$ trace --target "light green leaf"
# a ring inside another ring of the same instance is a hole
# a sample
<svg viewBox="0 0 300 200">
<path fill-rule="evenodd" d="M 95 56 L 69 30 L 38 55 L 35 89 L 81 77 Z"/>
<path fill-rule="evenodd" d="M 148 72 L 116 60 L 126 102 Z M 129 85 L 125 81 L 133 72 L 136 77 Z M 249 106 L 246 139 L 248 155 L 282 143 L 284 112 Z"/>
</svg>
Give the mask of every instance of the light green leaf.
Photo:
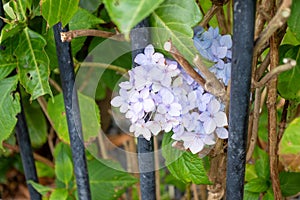
<svg viewBox="0 0 300 200">
<path fill-rule="evenodd" d="M 52 191 L 52 188 L 44 186 L 40 184 L 30 180 L 29 182 L 28 180 L 29 185 L 30 183 L 34 189 L 42 195 L 44 196 L 45 195 L 49 192 Z"/>
<path fill-rule="evenodd" d="M 242 199 L 247 200 L 258 200 L 260 195 L 260 193 L 256 193 L 248 191 L 245 190 L 244 193 L 244 198 Z"/>
<path fill-rule="evenodd" d="M 248 191 L 256 193 L 256 192 L 259 193 L 267 191 L 267 190 L 269 187 L 269 185 L 268 185 L 266 180 L 259 178 L 255 179 L 254 179 L 247 183 L 246 182 L 245 189 L 247 191 Z"/>
<path fill-rule="evenodd" d="M 73 166 L 70 153 L 70 148 L 68 145 L 61 142 L 57 145 L 56 146 L 54 151 L 55 163 L 55 171 L 56 177 L 66 185 L 68 185 L 68 182 L 72 179 L 73 175 Z"/>
<path fill-rule="evenodd" d="M 172 147 L 173 140 L 171 139 L 172 133 L 165 133 L 163 139 L 162 146 L 163 146 L 162 150 L 162 154 L 165 159 L 166 165 L 169 170 L 174 177 L 185 183 L 206 184 L 211 184 L 211 183 L 208 178 L 206 169 L 204 168 L 204 164 L 203 160 L 199 158 L 197 154 L 193 154 L 190 152 L 185 151 L 181 151 L 177 149 Z"/>
<path fill-rule="evenodd" d="M 0 97 L 1 95 L 0 102 L 0 128 L 1 132 L 0 137 L 0 148 L 3 149 L 2 142 L 8 138 L 12 133 L 17 121 L 16 115 L 21 111 L 20 104 L 20 98 L 18 93 L 14 93 L 17 87 L 18 79 L 17 75 L 12 77 L 1 80 L 0 81 Z"/>
<path fill-rule="evenodd" d="M 118 27 L 121 32 L 128 36 L 131 29 L 141 21 L 153 12 L 164 0 L 121 0 L 123 1 L 117 0 L 103 0 L 103 2 L 112 20 Z"/>
<path fill-rule="evenodd" d="M 257 174 L 255 168 L 256 167 L 252 164 L 246 164 L 245 179 L 245 181 L 249 182 L 250 181 L 253 179 L 257 178 Z"/>
<path fill-rule="evenodd" d="M 291 10 L 291 14 L 288 20 L 288 25 L 292 32 L 299 41 L 300 41 L 300 19 L 299 21 L 300 15 L 300 11 L 299 13 L 300 7 L 300 1 L 296 0 L 294 0 L 292 3 Z"/>
<path fill-rule="evenodd" d="M 279 156 L 283 165 L 288 169 L 291 171 L 298 172 L 300 171 L 300 162 L 299 158 L 300 154 L 300 131 L 299 133 L 300 127 L 300 117 L 298 117 L 291 122 L 286 129 L 282 138 L 279 145 Z"/>
<path fill-rule="evenodd" d="M 194 0 L 185 0 L 184 2 L 181 0 L 166 0 L 153 12 L 150 18 L 151 23 L 152 27 L 156 27 L 152 31 L 152 39 L 154 44 L 159 48 L 163 48 L 164 43 L 171 39 L 173 44 L 186 59 L 191 63 L 196 54 L 199 54 L 195 47 L 192 39 L 193 37 L 193 31 L 192 27 L 194 26 L 201 20 L 202 16 L 198 6 Z"/>
<path fill-rule="evenodd" d="M 0 39 L 0 43 L 1 43 L 7 39 L 12 37 L 16 35 L 19 35 L 21 31 L 25 28 L 25 24 L 21 23 L 13 23 L 11 24 L 5 24 L 5 25 L 1 31 Z"/>
<path fill-rule="evenodd" d="M 69 196 L 68 191 L 66 188 L 56 188 L 51 194 L 49 200 L 67 200 L 68 196 Z"/>
<path fill-rule="evenodd" d="M 62 22 L 62 26 L 64 26 L 69 23 L 73 16 L 76 12 L 78 8 L 79 0 L 41 0 L 41 5 L 42 15 L 49 25 L 51 27 L 55 24 L 59 22 Z"/>
<path fill-rule="evenodd" d="M 265 194 L 263 198 L 263 200 L 274 200 L 274 193 L 271 186 L 270 188 L 269 186 L 269 188 Z"/>
<path fill-rule="evenodd" d="M 71 30 L 86 29 L 90 28 L 95 25 L 98 24 L 105 23 L 103 20 L 97 17 L 88 11 L 84 9 L 80 8 L 79 7 L 77 11 L 71 20 L 69 24 L 70 31 Z"/>
<path fill-rule="evenodd" d="M 287 52 L 284 56 L 286 58 L 291 58 L 296 60 L 297 64 L 295 67 L 291 69 L 280 74 L 278 78 L 278 90 L 281 96 L 286 99 L 300 101 L 300 86 L 299 82 L 300 72 L 300 45 L 293 47 L 289 50 Z"/>
<path fill-rule="evenodd" d="M 24 101 L 24 111 L 28 128 L 32 146 L 36 148 L 42 146 L 47 140 L 47 122 L 43 113 L 39 105 L 36 101 L 33 101 L 30 105 L 29 101 Z"/>
<path fill-rule="evenodd" d="M 14 52 L 18 62 L 18 67 L 17 65 L 18 71 L 19 79 L 21 83 L 29 94 L 31 94 L 31 101 L 43 95 L 48 94 L 52 95 L 52 93 L 48 81 L 50 71 L 49 70 L 49 60 L 44 50 L 46 43 L 45 39 L 42 36 L 26 27 L 22 32 L 19 37 L 19 44 Z"/>
<path fill-rule="evenodd" d="M 16 19 L 16 16 L 14 11 L 11 5 L 10 6 L 11 2 L 7 2 L 9 3 L 5 3 L 3 6 L 3 8 L 6 14 L 12 19 Z"/>
<path fill-rule="evenodd" d="M 100 129 L 100 113 L 98 108 L 95 102 L 92 98 L 86 96 L 80 93 L 78 93 L 80 111 L 82 124 L 82 128 L 85 141 L 88 141 L 93 138 L 97 136 Z M 57 133 L 59 138 L 65 142 L 69 143 L 69 139 L 67 122 L 66 117 L 63 98 L 62 93 L 54 97 L 54 102 L 50 99 L 48 103 L 48 113 L 50 117 L 54 124 L 54 128 Z"/>
<path fill-rule="evenodd" d="M 92 199 L 110 200 L 117 199 L 126 191 L 126 188 L 136 183 L 137 179 L 128 173 L 121 171 L 115 169 L 120 168 L 119 164 L 115 163 L 115 167 L 108 166 L 102 163 L 103 160 L 98 160 L 94 159 L 89 161 L 88 162 L 88 169 L 90 180 L 91 191 L 92 195 Z"/>
<path fill-rule="evenodd" d="M 254 154 L 255 162 L 255 167 L 256 173 L 260 179 L 269 180 L 270 176 L 269 163 L 269 158 L 268 153 L 258 147 L 256 147 L 255 150 Z"/>
<path fill-rule="evenodd" d="M 282 195 L 286 197 L 289 196 L 295 195 L 300 192 L 300 173 L 290 172 L 281 172 L 279 175 L 280 184 L 280 188 L 282 192 Z"/>
</svg>

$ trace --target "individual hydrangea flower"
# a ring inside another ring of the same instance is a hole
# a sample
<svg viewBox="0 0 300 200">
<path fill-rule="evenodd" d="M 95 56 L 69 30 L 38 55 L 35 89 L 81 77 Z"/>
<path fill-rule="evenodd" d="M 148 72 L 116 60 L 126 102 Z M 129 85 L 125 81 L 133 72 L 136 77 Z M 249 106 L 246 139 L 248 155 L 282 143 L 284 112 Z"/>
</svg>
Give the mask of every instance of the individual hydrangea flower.
<svg viewBox="0 0 300 200">
<path fill-rule="evenodd" d="M 217 138 L 225 139 L 228 137 L 227 124 L 227 118 L 224 112 L 225 106 L 215 98 L 212 94 L 205 92 L 203 88 L 180 67 L 177 62 L 165 59 L 163 55 L 155 52 L 153 45 L 149 45 L 145 48 L 144 53 L 138 54 L 134 60 L 139 65 L 129 71 L 129 81 L 125 81 L 119 84 L 120 88 L 119 95 L 113 98 L 111 102 L 112 106 L 119 107 L 121 113 L 125 113 L 125 117 L 129 119 L 131 123 L 130 130 L 136 137 L 142 136 L 150 141 L 151 136 L 163 131 L 168 132 L 173 131 L 172 139 L 183 143 L 183 148 L 188 149 L 193 153 L 197 153 L 214 145 Z M 218 41 L 221 37 L 216 29 L 211 28 L 206 33 L 203 29 L 199 36 L 203 37 L 201 42 L 202 48 L 212 60 L 215 56 L 211 49 L 214 40 Z M 219 45 L 221 48 L 226 47 L 226 55 L 219 58 L 223 63 L 228 51 L 230 51 L 226 36 Z M 216 75 L 221 72 L 223 70 L 216 70 Z"/>
<path fill-rule="evenodd" d="M 194 44 L 197 49 L 202 56 L 207 59 L 215 63 L 209 70 L 214 73 L 216 77 L 223 81 L 224 85 L 227 86 L 229 81 L 231 77 L 231 68 L 232 50 L 231 52 L 232 44 L 232 40 L 230 35 L 225 35 L 221 36 L 219 33 L 219 29 L 210 27 L 207 32 L 201 27 L 196 27 L 194 30 Z"/>
</svg>

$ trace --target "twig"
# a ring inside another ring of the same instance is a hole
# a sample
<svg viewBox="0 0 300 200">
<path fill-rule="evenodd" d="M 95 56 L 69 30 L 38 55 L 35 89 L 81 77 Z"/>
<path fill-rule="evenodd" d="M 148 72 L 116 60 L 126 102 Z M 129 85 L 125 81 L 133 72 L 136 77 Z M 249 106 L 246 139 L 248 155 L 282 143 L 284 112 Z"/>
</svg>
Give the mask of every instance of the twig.
<svg viewBox="0 0 300 200">
<path fill-rule="evenodd" d="M 93 36 L 98 37 L 107 38 L 119 41 L 125 41 L 125 38 L 123 34 L 118 34 L 110 32 L 99 30 L 87 29 L 83 29 L 85 30 L 73 30 L 66 32 L 61 32 L 61 41 L 64 42 L 69 42 L 73 39 L 77 37 L 89 36 Z"/>
<path fill-rule="evenodd" d="M 227 29 L 229 33 L 231 33 L 232 27 L 231 11 L 232 5 L 231 7 L 231 2 L 233 1 L 229 0 L 228 2 L 227 9 L 227 20 L 226 25 L 227 23 Z"/>
<path fill-rule="evenodd" d="M 108 64 L 103 63 L 91 62 L 84 62 L 80 63 L 80 66 L 83 67 L 93 67 L 107 69 L 113 70 L 121 74 L 125 74 L 127 73 L 127 69 L 123 68 L 119 66 Z"/>
<path fill-rule="evenodd" d="M 47 140 L 48 140 L 48 143 L 50 151 L 52 156 L 54 155 L 54 147 L 53 143 L 54 133 L 54 129 L 52 125 L 50 128 L 50 129 Z"/>
<path fill-rule="evenodd" d="M 94 68 L 89 68 L 87 72 L 85 74 L 84 79 L 78 90 L 80 92 L 82 92 L 87 86 L 94 71 Z"/>
<path fill-rule="evenodd" d="M 197 185 L 193 183 L 192 185 L 193 195 L 194 199 L 193 197 L 194 200 L 199 200 L 198 196 Z"/>
<path fill-rule="evenodd" d="M 38 98 L 37 100 L 41 107 L 51 126 L 54 127 L 54 124 L 48 113 L 47 108 L 47 103 L 44 97 L 38 97 Z"/>
<path fill-rule="evenodd" d="M 260 87 L 264 86 L 265 84 L 273 78 L 278 76 L 279 74 L 283 72 L 291 69 L 296 66 L 296 61 L 291 59 L 286 59 L 286 58 L 282 61 L 287 64 L 284 64 L 274 68 L 268 73 L 258 82 L 253 81 L 253 86 L 257 88 Z"/>
<path fill-rule="evenodd" d="M 277 77 L 270 80 L 267 86 L 268 88 L 268 97 L 267 101 L 268 113 L 268 139 L 269 149 L 268 147 L 269 152 L 270 174 L 274 196 L 274 200 L 281 200 L 282 196 L 280 188 L 279 176 L 278 167 L 278 157 L 277 152 L 278 148 L 277 125 L 277 112 L 276 108 L 277 92 Z M 270 69 L 271 71 L 275 69 L 279 62 L 278 47 L 277 34 L 275 33 L 270 40 Z"/>
<path fill-rule="evenodd" d="M 270 13 L 272 6 L 270 6 L 270 0 L 263 0 L 258 4 L 257 9 L 257 15 L 255 23 L 255 32 L 254 37 L 256 40 L 262 31 L 264 27 L 266 20 L 265 15 L 261 12 L 263 11 L 265 13 Z"/>
<path fill-rule="evenodd" d="M 258 69 L 256 70 L 255 79 L 257 81 L 262 77 L 265 71 L 269 65 L 270 63 L 270 54 L 268 53 L 264 60 L 262 62 Z"/>
<path fill-rule="evenodd" d="M 97 137 L 100 148 L 101 154 L 103 159 L 108 159 L 108 155 L 106 149 L 104 139 L 103 137 L 104 133 L 102 129 L 100 127 L 100 130 L 98 134 L 98 137 Z"/>
<path fill-rule="evenodd" d="M 255 55 L 264 44 L 275 32 L 277 30 L 286 23 L 291 11 L 290 8 L 292 1 L 293 0 L 283 0 L 283 1 L 276 14 L 272 19 L 268 25 L 265 29 L 259 36 L 255 43 L 254 50 L 253 49 L 254 55 Z"/>
<path fill-rule="evenodd" d="M 197 55 L 196 55 L 193 61 L 196 66 L 204 75 L 206 79 L 205 86 L 204 84 L 204 89 L 215 96 L 221 98 L 225 103 L 227 100 L 226 91 L 224 86 L 217 78 L 213 73 L 209 71 L 207 67 L 203 64 L 199 56 Z"/>
<path fill-rule="evenodd" d="M 154 156 L 155 172 L 155 184 L 156 196 L 156 200 L 161 200 L 160 187 L 160 180 L 159 165 L 159 161 L 158 148 L 158 144 L 157 137 L 155 136 L 153 136 L 154 150 Z"/>
<path fill-rule="evenodd" d="M 207 26 L 208 23 L 211 19 L 216 13 L 220 7 L 214 4 L 210 9 L 204 16 L 200 24 L 199 25 L 203 27 Z"/>
<path fill-rule="evenodd" d="M 255 97 L 253 115 L 252 127 L 251 130 L 252 130 L 250 134 L 251 134 L 250 140 L 249 142 L 249 146 L 247 151 L 246 162 L 248 162 L 251 158 L 257 141 L 259 122 L 260 109 L 261 93 L 261 88 L 256 88 L 255 93 Z"/>
<path fill-rule="evenodd" d="M 179 52 L 172 44 L 171 42 L 166 42 L 164 46 L 164 49 L 170 53 L 173 57 L 184 69 L 191 77 L 203 87 L 205 87 L 205 82 L 206 82 L 204 78 L 200 76 L 200 74 L 196 72 L 194 68 L 189 64 L 187 60 L 184 59 L 184 58 Z"/>
<path fill-rule="evenodd" d="M 222 34 L 226 34 L 230 31 L 228 29 L 227 31 L 226 20 L 223 8 L 221 7 L 222 8 L 218 9 L 216 15 L 219 26 L 221 28 L 221 32 Z"/>
<path fill-rule="evenodd" d="M 280 142 L 281 139 L 285 130 L 287 122 L 287 116 L 289 104 L 290 103 L 289 100 L 285 100 L 284 107 L 283 105 L 283 110 L 281 116 L 281 120 L 279 126 L 278 138 L 278 142 Z"/>
<path fill-rule="evenodd" d="M 47 165 L 52 168 L 54 168 L 54 166 L 53 162 L 46 158 L 34 152 L 33 151 L 33 156 L 35 160 L 39 161 Z M 14 146 L 9 144 L 5 142 L 2 142 L 2 145 L 7 148 L 15 152 L 18 152 L 19 154 L 20 150 L 18 146 Z"/>
<path fill-rule="evenodd" d="M 49 82 L 60 94 L 62 91 L 61 87 L 53 80 L 53 79 L 49 78 Z"/>
</svg>

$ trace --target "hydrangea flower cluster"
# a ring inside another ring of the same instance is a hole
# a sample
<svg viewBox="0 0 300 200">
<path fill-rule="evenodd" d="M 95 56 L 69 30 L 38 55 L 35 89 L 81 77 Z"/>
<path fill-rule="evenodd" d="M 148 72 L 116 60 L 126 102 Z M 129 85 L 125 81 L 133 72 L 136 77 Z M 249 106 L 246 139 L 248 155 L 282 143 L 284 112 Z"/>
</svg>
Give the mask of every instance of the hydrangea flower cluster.
<svg viewBox="0 0 300 200">
<path fill-rule="evenodd" d="M 228 130 L 224 127 L 228 125 L 226 114 L 224 111 L 225 107 L 216 97 L 209 93 L 205 92 L 203 88 L 187 74 L 177 62 L 166 59 L 163 54 L 155 52 L 153 45 L 148 45 L 145 49 L 143 54 L 138 54 L 134 61 L 139 65 L 129 71 L 129 81 L 121 82 L 120 85 L 119 96 L 114 97 L 111 102 L 112 106 L 120 108 L 120 112 L 125 114 L 125 117 L 129 119 L 131 123 L 130 130 L 137 137 L 141 135 L 149 141 L 152 135 L 156 135 L 162 131 L 168 132 L 172 130 L 174 134 L 172 136 L 173 139 L 182 142 L 185 149 L 189 149 L 194 154 L 203 150 L 204 148 L 215 144 L 216 138 L 220 138 L 224 139 L 228 138 Z M 219 57 L 215 59 L 225 59 Z"/>
<path fill-rule="evenodd" d="M 217 77 L 223 81 L 226 87 L 230 78 L 231 72 L 231 65 L 232 53 L 231 49 L 232 45 L 232 40 L 230 35 L 223 35 L 223 36 L 219 34 L 219 29 L 210 27 L 206 32 L 201 26 L 194 28 L 194 44 L 195 46 L 203 57 L 215 63 L 213 67 L 210 68 L 210 71 L 214 73 Z"/>
</svg>

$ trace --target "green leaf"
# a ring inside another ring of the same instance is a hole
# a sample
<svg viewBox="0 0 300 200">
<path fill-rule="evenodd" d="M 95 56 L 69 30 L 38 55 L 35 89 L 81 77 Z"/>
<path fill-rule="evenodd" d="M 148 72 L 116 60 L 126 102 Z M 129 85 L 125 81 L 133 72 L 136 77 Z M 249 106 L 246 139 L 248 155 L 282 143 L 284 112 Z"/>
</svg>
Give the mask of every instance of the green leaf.
<svg viewBox="0 0 300 200">
<path fill-rule="evenodd" d="M 68 185 L 68 182 L 72 179 L 73 175 L 73 167 L 71 157 L 71 155 L 67 152 L 70 151 L 70 147 L 68 145 L 61 142 L 57 145 L 56 146 L 54 151 L 55 163 L 55 171 L 56 177 L 66 185 Z"/>
<path fill-rule="evenodd" d="M 55 176 L 55 173 L 53 168 L 52 168 L 48 165 L 44 163 L 37 161 L 35 163 L 38 177 L 51 177 L 51 178 Z"/>
<path fill-rule="evenodd" d="M 49 200 L 67 200 L 69 195 L 68 192 L 69 191 L 65 188 L 56 188 L 51 194 Z"/>
<path fill-rule="evenodd" d="M 80 6 L 81 7 L 91 12 L 93 12 L 97 10 L 99 6 L 100 5 L 102 4 L 102 0 L 80 0 L 79 4 Z"/>
<path fill-rule="evenodd" d="M 42 195 L 44 196 L 45 195 L 49 192 L 52 191 L 52 188 L 44 186 L 33 181 L 30 180 L 29 179 L 28 184 L 31 184 L 34 189 Z"/>
<path fill-rule="evenodd" d="M 17 121 L 16 115 L 21 111 L 20 102 L 20 98 L 18 93 L 14 93 L 17 87 L 18 79 L 16 75 L 12 77 L 1 80 L 0 81 L 0 108 L 1 106 L 0 113 L 0 128 L 1 132 L 0 137 L 0 149 L 3 149 L 2 142 L 8 138 L 12 133 Z"/>
<path fill-rule="evenodd" d="M 51 70 L 58 68 L 58 60 L 56 50 L 56 46 L 55 42 L 53 29 L 49 29 L 47 33 L 44 36 L 47 42 L 47 45 L 45 47 L 45 52 L 47 53 L 49 60 L 49 65 Z"/>
<path fill-rule="evenodd" d="M 21 84 L 23 85 L 25 89 L 31 96 L 31 101 L 43 95 L 48 94 L 52 95 L 52 93 L 48 81 L 49 73 L 49 60 L 44 50 L 46 43 L 45 39 L 40 35 L 38 33 L 34 32 L 27 28 L 25 28 L 19 36 L 19 44 L 16 49 L 14 53 L 17 58 L 18 64 L 17 69 L 18 67 L 18 73 Z"/>
<path fill-rule="evenodd" d="M 153 12 L 164 0 L 121 0 L 123 1 L 117 0 L 103 0 L 105 7 L 109 14 L 112 20 L 118 27 L 121 32 L 128 36 L 131 29 L 137 24 Z"/>
<path fill-rule="evenodd" d="M 286 168 L 292 171 L 299 172 L 300 160 L 299 161 L 300 149 L 300 131 L 299 133 L 300 127 L 300 117 L 298 117 L 293 120 L 288 126 L 285 131 L 283 136 L 279 144 L 279 156 L 282 163 Z"/>
<path fill-rule="evenodd" d="M 103 20 L 97 17 L 91 13 L 84 9 L 80 8 L 79 7 L 77 11 L 71 20 L 69 24 L 69 26 L 70 30 L 87 29 L 92 27 L 97 24 L 105 23 Z"/>
<path fill-rule="evenodd" d="M 259 193 L 267 191 L 267 190 L 269 187 L 269 186 L 266 180 L 259 178 L 255 179 L 254 179 L 247 183 L 246 182 L 245 189 L 247 191 L 253 192 L 255 193 Z"/>
<path fill-rule="evenodd" d="M 247 200 L 258 200 L 260 195 L 260 193 L 256 193 L 248 191 L 245 190 L 244 193 L 244 198 L 242 199 Z"/>
<path fill-rule="evenodd" d="M 267 191 L 263 198 L 263 200 L 274 200 L 274 193 L 271 186 Z"/>
<path fill-rule="evenodd" d="M 255 169 L 255 165 L 251 164 L 246 164 L 245 179 L 245 181 L 249 182 L 250 181 L 257 178 L 258 177 Z"/>
<path fill-rule="evenodd" d="M 97 136 L 100 129 L 100 113 L 96 103 L 93 99 L 82 94 L 78 93 L 80 111 L 81 117 L 83 135 L 86 142 L 93 138 Z M 69 143 L 69 139 L 67 122 L 66 117 L 63 98 L 62 93 L 54 97 L 54 102 L 50 99 L 48 102 L 48 108 L 47 106 L 48 113 L 54 125 L 54 128 L 57 133 L 59 138 L 63 141 Z"/>
<path fill-rule="evenodd" d="M 300 173 L 290 172 L 282 172 L 279 174 L 280 186 L 282 193 L 282 195 L 286 197 L 289 196 L 295 195 L 300 192 Z"/>
<path fill-rule="evenodd" d="M 299 41 L 300 41 L 300 20 L 299 22 L 300 15 L 300 11 L 299 13 L 300 7 L 300 1 L 296 0 L 292 2 L 291 10 L 291 14 L 288 20 L 288 25 L 292 32 Z"/>
<path fill-rule="evenodd" d="M 98 160 L 95 159 L 88 161 L 88 169 L 90 180 L 91 191 L 92 195 L 92 199 L 110 200 L 117 199 L 125 192 L 128 187 L 136 183 L 137 179 L 124 171 L 116 170 L 116 168 L 120 168 L 119 163 L 114 163 L 115 167 L 109 166 L 103 164 L 102 160 Z"/>
<path fill-rule="evenodd" d="M 297 65 L 293 68 L 280 74 L 278 77 L 278 90 L 280 95 L 284 98 L 290 100 L 295 100 L 300 101 L 300 86 L 299 82 L 300 72 L 300 45 L 298 45 L 288 50 L 284 57 L 294 59 L 297 61 Z"/>
<path fill-rule="evenodd" d="M 211 183 L 208 178 L 206 169 L 205 169 L 203 160 L 199 158 L 197 154 L 193 154 L 190 152 L 185 151 L 181 151 L 177 149 L 172 147 L 171 144 L 174 142 L 171 138 L 172 134 L 171 132 L 164 134 L 162 145 L 162 154 L 165 159 L 166 165 L 169 170 L 174 177 L 181 181 L 185 183 L 206 184 L 211 184 Z"/>
<path fill-rule="evenodd" d="M 201 20 L 202 16 L 198 6 L 194 0 L 185 0 L 184 2 L 181 0 L 166 0 L 151 14 L 150 20 L 152 27 L 156 27 L 152 31 L 152 39 L 155 45 L 159 48 L 163 49 L 164 43 L 171 39 L 172 42 L 182 55 L 191 63 L 196 54 L 200 55 L 199 54 L 195 47 L 192 39 L 193 37 L 193 30 L 191 27 L 195 26 Z"/>
<path fill-rule="evenodd" d="M 63 27 L 64 26 L 69 23 L 73 16 L 76 12 L 78 8 L 79 0 L 41 0 L 41 5 L 42 15 L 49 25 L 51 27 L 55 24 L 59 22 L 61 22 Z"/>
<path fill-rule="evenodd" d="M 24 111 L 29 132 L 32 146 L 36 148 L 42 146 L 47 140 L 47 122 L 43 113 L 39 105 L 36 101 L 33 101 L 30 105 L 29 101 L 24 101 Z"/>
<path fill-rule="evenodd" d="M 258 178 L 260 178 L 265 180 L 269 180 L 270 176 L 269 163 L 269 157 L 267 153 L 263 150 L 256 146 L 254 155 L 255 159 L 255 169 L 258 176 Z"/>
<path fill-rule="evenodd" d="M 169 174 L 165 177 L 164 181 L 166 184 L 170 184 L 175 186 L 177 188 L 182 192 L 184 192 L 186 189 L 186 184 L 182 182 L 176 178 L 171 174 Z"/>
<path fill-rule="evenodd" d="M 11 24 L 5 24 L 5 25 L 1 31 L 0 39 L 0 43 L 1 43 L 7 39 L 20 34 L 21 31 L 25 28 L 25 24 L 21 23 L 16 23 L 18 24 L 13 23 Z"/>
</svg>

